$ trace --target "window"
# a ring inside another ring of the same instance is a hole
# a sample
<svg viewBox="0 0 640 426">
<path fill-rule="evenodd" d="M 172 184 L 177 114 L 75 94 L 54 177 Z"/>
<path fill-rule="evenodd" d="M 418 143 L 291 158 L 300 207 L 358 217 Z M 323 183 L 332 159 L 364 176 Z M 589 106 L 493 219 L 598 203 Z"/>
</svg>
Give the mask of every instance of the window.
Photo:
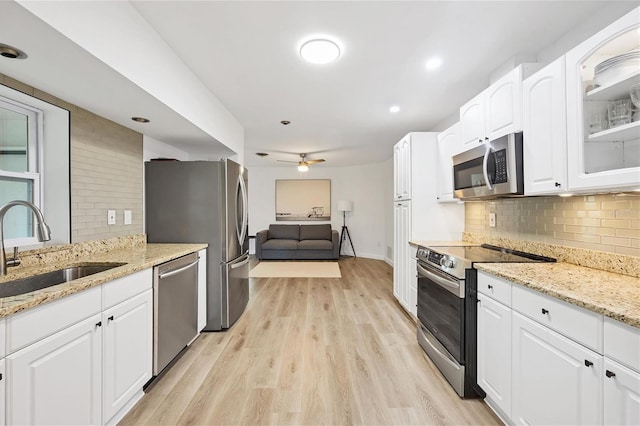
<svg viewBox="0 0 640 426">
<path fill-rule="evenodd" d="M 40 133 L 42 112 L 7 98 L 0 97 L 0 206 L 17 199 L 29 201 L 40 207 L 42 203 L 40 196 L 40 156 L 41 148 Z M 16 206 L 8 211 L 4 219 L 4 232 L 5 246 L 10 247 L 20 245 L 33 244 L 37 242 L 34 231 L 34 222 L 32 212 L 23 206 Z"/>
</svg>

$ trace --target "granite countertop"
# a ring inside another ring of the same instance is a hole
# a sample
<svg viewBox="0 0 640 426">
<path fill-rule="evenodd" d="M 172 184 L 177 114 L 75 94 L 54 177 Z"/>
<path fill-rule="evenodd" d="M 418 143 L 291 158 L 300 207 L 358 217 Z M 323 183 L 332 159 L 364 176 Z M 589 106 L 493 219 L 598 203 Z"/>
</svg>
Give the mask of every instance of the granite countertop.
<svg viewBox="0 0 640 426">
<path fill-rule="evenodd" d="M 481 263 L 474 265 L 476 269 L 484 271 L 532 289 L 606 316 L 640 329 L 640 279 L 636 277 L 625 275 L 560 262 L 558 263 Z"/>
<path fill-rule="evenodd" d="M 15 296 L 0 298 L 0 318 L 37 306 L 104 283 L 154 266 L 196 251 L 206 248 L 208 244 L 144 244 L 139 246 L 118 248 L 106 252 L 94 254 L 87 253 L 82 256 L 70 258 L 62 256 L 54 262 L 50 262 L 45 266 L 39 266 L 8 268 L 8 275 L 0 277 L 0 284 L 14 280 L 44 273 L 70 266 L 75 266 L 90 263 L 126 263 L 126 264 L 95 274 L 40 290 Z"/>
<path fill-rule="evenodd" d="M 418 241 L 412 240 L 408 243 L 415 246 L 426 247 L 448 247 L 471 246 L 476 246 L 481 244 L 475 244 L 471 242 L 465 241 Z"/>
</svg>

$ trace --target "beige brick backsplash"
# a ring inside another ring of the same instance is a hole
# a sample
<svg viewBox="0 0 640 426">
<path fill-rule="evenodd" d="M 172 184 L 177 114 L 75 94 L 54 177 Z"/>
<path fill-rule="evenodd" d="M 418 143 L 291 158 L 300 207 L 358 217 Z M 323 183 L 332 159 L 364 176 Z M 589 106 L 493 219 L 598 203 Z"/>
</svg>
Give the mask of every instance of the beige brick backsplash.
<svg viewBox="0 0 640 426">
<path fill-rule="evenodd" d="M 576 196 L 567 198 L 553 197 L 535 197 L 491 200 L 484 202 L 465 202 L 465 228 L 467 232 L 479 233 L 495 237 L 502 237 L 541 242 L 635 256 L 640 256 L 640 196 L 626 195 L 600 194 L 602 195 Z M 488 216 L 490 212 L 496 213 L 496 228 L 488 227 Z"/>
<path fill-rule="evenodd" d="M 70 149 L 71 165 L 71 234 L 72 243 L 138 234 L 142 233 L 143 177 L 142 135 L 116 123 L 6 76 L 0 74 L 0 82 L 41 99 L 69 110 L 71 114 L 71 144 Z M 116 225 L 107 225 L 107 213 L 109 209 L 116 209 Z M 125 226 L 123 221 L 124 210 L 132 210 L 132 224 Z"/>
</svg>

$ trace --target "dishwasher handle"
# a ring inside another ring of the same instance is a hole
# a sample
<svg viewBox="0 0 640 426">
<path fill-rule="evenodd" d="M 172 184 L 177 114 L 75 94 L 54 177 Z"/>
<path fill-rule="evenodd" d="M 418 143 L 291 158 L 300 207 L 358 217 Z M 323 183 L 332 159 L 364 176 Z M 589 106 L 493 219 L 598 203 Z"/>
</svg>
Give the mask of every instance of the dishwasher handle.
<svg viewBox="0 0 640 426">
<path fill-rule="evenodd" d="M 159 279 L 163 279 L 177 274 L 182 272 L 198 264 L 199 260 L 199 258 L 193 262 L 185 266 L 178 269 L 163 273 L 159 275 Z"/>
</svg>

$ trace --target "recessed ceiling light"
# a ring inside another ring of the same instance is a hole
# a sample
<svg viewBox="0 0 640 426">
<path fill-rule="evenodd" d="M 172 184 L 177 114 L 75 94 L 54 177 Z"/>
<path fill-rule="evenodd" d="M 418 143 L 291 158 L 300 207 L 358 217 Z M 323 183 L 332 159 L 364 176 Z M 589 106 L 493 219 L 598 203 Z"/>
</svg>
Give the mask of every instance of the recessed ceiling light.
<svg viewBox="0 0 640 426">
<path fill-rule="evenodd" d="M 429 70 L 434 70 L 438 68 L 442 65 L 442 59 L 438 57 L 433 57 L 427 61 L 425 65 L 428 71 Z"/>
<path fill-rule="evenodd" d="M 301 57 L 307 61 L 314 64 L 326 64 L 334 61 L 340 57 L 341 50 L 336 42 L 323 38 L 314 38 L 303 43 L 300 48 L 299 52 Z"/>
<path fill-rule="evenodd" d="M 262 158 L 263 157 L 267 156 L 270 154 L 263 152 L 257 152 L 256 155 Z"/>
<path fill-rule="evenodd" d="M 280 122 L 282 125 L 286 125 L 285 126 L 290 124 L 291 122 L 287 120 L 283 120 Z"/>
<path fill-rule="evenodd" d="M 389 110 L 392 113 L 396 113 L 400 111 L 400 107 L 396 105 L 392 106 L 391 106 Z"/>
<path fill-rule="evenodd" d="M 142 117 L 132 117 L 131 119 L 134 121 L 141 123 L 149 123 L 150 121 L 149 119 Z"/>
<path fill-rule="evenodd" d="M 0 56 L 11 59 L 23 59 L 27 58 L 27 54 L 22 51 L 14 47 L 8 45 L 2 44 L 0 44 Z"/>
</svg>

